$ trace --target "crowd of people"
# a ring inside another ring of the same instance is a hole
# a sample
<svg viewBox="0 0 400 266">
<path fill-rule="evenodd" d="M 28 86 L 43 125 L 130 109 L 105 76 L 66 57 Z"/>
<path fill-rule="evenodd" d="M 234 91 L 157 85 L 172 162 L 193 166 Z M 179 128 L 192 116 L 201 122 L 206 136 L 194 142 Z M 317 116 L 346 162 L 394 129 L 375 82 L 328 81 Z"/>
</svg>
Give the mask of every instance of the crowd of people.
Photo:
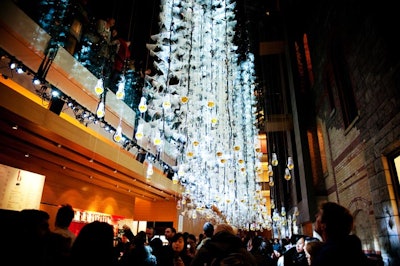
<svg viewBox="0 0 400 266">
<path fill-rule="evenodd" d="M 49 222 L 50 214 L 41 210 L 25 209 L 10 216 L 9 225 L 16 229 L 15 233 L 5 230 L 3 237 L 6 241 L 2 250 L 8 258 L 12 258 L 13 264 L 18 265 L 30 264 L 35 265 L 63 265 L 146 266 L 282 266 L 292 265 L 307 266 L 325 266 L 342 265 L 363 266 L 378 265 L 368 260 L 362 249 L 360 239 L 352 233 L 353 225 L 353 218 L 351 214 L 345 207 L 333 202 L 327 202 L 322 204 L 316 217 L 315 230 L 319 238 L 303 235 L 294 235 L 290 238 L 275 239 L 268 239 L 254 232 L 239 231 L 234 227 L 225 223 L 214 225 L 207 221 L 203 227 L 203 231 L 198 237 L 188 232 L 178 232 L 172 227 L 166 228 L 163 232 L 168 243 L 163 243 L 160 237 L 155 235 L 155 229 L 151 227 L 134 235 L 129 226 L 124 226 L 122 235 L 118 238 L 114 226 L 106 222 L 96 221 L 84 225 L 77 235 L 68 230 L 74 216 L 74 211 L 71 205 L 63 205 L 58 210 L 55 222 L 55 229 L 50 231 Z"/>
</svg>

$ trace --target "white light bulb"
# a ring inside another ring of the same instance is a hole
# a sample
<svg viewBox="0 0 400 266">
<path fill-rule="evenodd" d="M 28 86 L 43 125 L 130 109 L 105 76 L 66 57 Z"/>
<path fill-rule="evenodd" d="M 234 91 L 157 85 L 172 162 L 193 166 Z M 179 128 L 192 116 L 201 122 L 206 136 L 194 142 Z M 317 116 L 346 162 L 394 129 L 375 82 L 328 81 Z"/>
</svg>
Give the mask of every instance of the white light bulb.
<svg viewBox="0 0 400 266">
<path fill-rule="evenodd" d="M 102 79 L 98 79 L 95 87 L 95 93 L 98 95 L 102 94 L 104 91 L 103 81 Z"/>
<path fill-rule="evenodd" d="M 113 138 L 115 142 L 120 142 L 122 139 L 122 130 L 121 126 L 118 126 L 114 135 Z"/>
<path fill-rule="evenodd" d="M 143 113 L 147 111 L 146 97 L 145 99 L 145 97 L 141 97 L 141 98 L 138 108 L 141 113 Z"/>
<path fill-rule="evenodd" d="M 101 101 L 98 106 L 96 113 L 97 117 L 100 118 L 104 117 L 105 113 L 105 106 L 103 101 Z"/>
</svg>

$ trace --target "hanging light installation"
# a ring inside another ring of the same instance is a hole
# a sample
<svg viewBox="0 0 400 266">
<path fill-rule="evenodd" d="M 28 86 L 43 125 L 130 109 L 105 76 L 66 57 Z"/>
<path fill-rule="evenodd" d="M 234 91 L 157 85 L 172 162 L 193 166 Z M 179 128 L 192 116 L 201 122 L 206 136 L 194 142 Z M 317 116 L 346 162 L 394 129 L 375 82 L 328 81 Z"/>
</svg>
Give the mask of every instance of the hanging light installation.
<svg viewBox="0 0 400 266">
<path fill-rule="evenodd" d="M 254 56 L 249 52 L 238 51 L 238 47 L 234 42 L 236 25 L 235 12 L 235 2 L 227 0 L 199 1 L 185 0 L 181 1 L 161 0 L 160 25 L 161 32 L 151 37 L 155 44 L 146 45 L 155 58 L 154 63 L 158 73 L 148 78 L 150 85 L 143 88 L 143 95 L 138 108 L 143 115 L 146 111 L 151 120 L 139 122 L 147 123 L 157 131 L 152 145 L 158 145 L 157 151 L 166 153 L 176 159 L 174 182 L 185 186 L 181 197 L 191 203 L 180 205 L 182 213 L 193 219 L 200 215 L 227 222 L 240 228 L 269 228 L 267 213 L 259 185 L 256 180 L 261 171 L 260 162 L 261 154 L 257 140 L 258 132 L 256 125 L 256 100 L 254 95 L 255 83 Z"/>
</svg>

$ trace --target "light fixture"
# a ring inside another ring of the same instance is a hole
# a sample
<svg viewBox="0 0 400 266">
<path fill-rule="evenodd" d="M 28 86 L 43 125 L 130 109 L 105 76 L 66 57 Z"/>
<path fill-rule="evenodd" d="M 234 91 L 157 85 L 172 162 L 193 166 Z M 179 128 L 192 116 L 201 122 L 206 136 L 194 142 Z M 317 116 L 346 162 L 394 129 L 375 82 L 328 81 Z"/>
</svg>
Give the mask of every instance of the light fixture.
<svg viewBox="0 0 400 266">
<path fill-rule="evenodd" d="M 291 170 L 295 167 L 294 166 L 293 158 L 289 156 L 288 159 L 287 163 L 287 167 L 290 171 Z"/>
<path fill-rule="evenodd" d="M 119 81 L 118 85 L 118 89 L 116 93 L 116 99 L 122 100 L 123 98 L 124 100 L 125 94 L 125 79 L 124 77 Z"/>
<path fill-rule="evenodd" d="M 148 163 L 147 169 L 146 172 L 146 177 L 147 179 L 151 179 L 151 175 L 152 176 L 154 172 L 153 168 L 153 164 L 152 163 Z"/>
<path fill-rule="evenodd" d="M 97 80 L 95 87 L 95 92 L 97 95 L 101 95 L 104 91 L 104 88 L 103 81 L 101 78 Z"/>
<path fill-rule="evenodd" d="M 122 129 L 120 125 L 116 128 L 116 130 L 113 136 L 113 140 L 116 142 L 120 142 L 121 141 L 123 136 L 122 135 Z"/>
<path fill-rule="evenodd" d="M 167 155 L 175 160 L 173 182 L 179 182 L 184 188 L 182 197 L 190 201 L 190 207 L 182 205 L 183 213 L 193 220 L 199 215 L 220 222 L 227 222 L 240 228 L 249 228 L 250 223 L 255 228 L 268 228 L 265 204 L 262 204 L 261 188 L 257 180 L 262 169 L 259 165 L 260 156 L 256 141 L 258 134 L 255 111 L 256 100 L 254 92 L 256 81 L 254 63 L 254 55 L 248 51 L 238 51 L 238 47 L 234 42 L 236 25 L 235 12 L 235 3 L 229 0 L 224 2 L 211 2 L 206 8 L 200 2 L 183 0 L 186 4 L 179 5 L 172 1 L 167 0 L 163 6 L 160 15 L 161 33 L 150 37 L 156 43 L 147 46 L 151 53 L 160 59 L 155 64 L 158 74 L 147 78 L 151 81 L 145 84 L 138 108 L 141 115 L 135 135 L 136 140 L 144 138 L 153 140 L 152 145 L 160 144 L 165 148 L 157 148 L 155 157 L 159 158 Z M 189 41 L 183 42 L 171 42 L 179 39 Z M 171 83 L 171 77 L 180 77 L 175 80 Z M 146 131 L 139 127 L 144 124 Z M 200 15 L 196 10 L 202 10 Z M 185 21 L 191 21 L 190 25 Z"/>
<path fill-rule="evenodd" d="M 145 99 L 145 97 L 141 97 L 141 98 L 138 108 L 141 113 L 143 113 L 147 111 L 146 97 Z"/>
<path fill-rule="evenodd" d="M 96 114 L 98 118 L 103 118 L 105 114 L 105 105 L 103 101 L 100 101 L 98 105 L 98 107 L 96 111 Z"/>
<path fill-rule="evenodd" d="M 272 152 L 272 157 L 271 162 L 272 166 L 277 166 L 278 164 L 277 154 L 274 152 L 273 154 Z"/>
<path fill-rule="evenodd" d="M 143 131 L 143 124 L 139 124 L 137 127 L 136 134 L 135 132 L 135 137 L 137 140 L 141 140 L 143 137 L 144 136 Z"/>
<path fill-rule="evenodd" d="M 284 179 L 288 181 L 291 180 L 291 174 L 289 168 L 286 168 L 285 170 Z"/>
</svg>

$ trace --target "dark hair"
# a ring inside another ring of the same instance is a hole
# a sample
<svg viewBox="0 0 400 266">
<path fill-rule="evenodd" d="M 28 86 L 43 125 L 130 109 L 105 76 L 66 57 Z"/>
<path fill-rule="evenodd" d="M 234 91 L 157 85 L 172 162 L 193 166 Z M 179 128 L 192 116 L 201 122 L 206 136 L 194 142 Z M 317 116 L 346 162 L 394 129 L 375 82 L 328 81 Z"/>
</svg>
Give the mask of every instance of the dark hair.
<svg viewBox="0 0 400 266">
<path fill-rule="evenodd" d="M 63 205 L 58 209 L 56 216 L 55 223 L 55 225 L 58 227 L 69 227 L 74 217 L 74 211 L 71 205 L 67 204 Z"/>
<path fill-rule="evenodd" d="M 336 203 L 332 202 L 326 202 L 321 205 L 322 214 L 321 217 L 321 223 L 324 223 L 326 226 L 326 234 L 330 237 L 336 238 L 337 237 L 342 237 L 348 235 L 352 231 L 353 227 L 353 217 L 348 209 Z"/>
<path fill-rule="evenodd" d="M 207 237 L 211 237 L 213 235 L 214 231 L 214 227 L 210 222 L 206 222 L 203 226 L 203 230 L 205 234 Z"/>
</svg>

